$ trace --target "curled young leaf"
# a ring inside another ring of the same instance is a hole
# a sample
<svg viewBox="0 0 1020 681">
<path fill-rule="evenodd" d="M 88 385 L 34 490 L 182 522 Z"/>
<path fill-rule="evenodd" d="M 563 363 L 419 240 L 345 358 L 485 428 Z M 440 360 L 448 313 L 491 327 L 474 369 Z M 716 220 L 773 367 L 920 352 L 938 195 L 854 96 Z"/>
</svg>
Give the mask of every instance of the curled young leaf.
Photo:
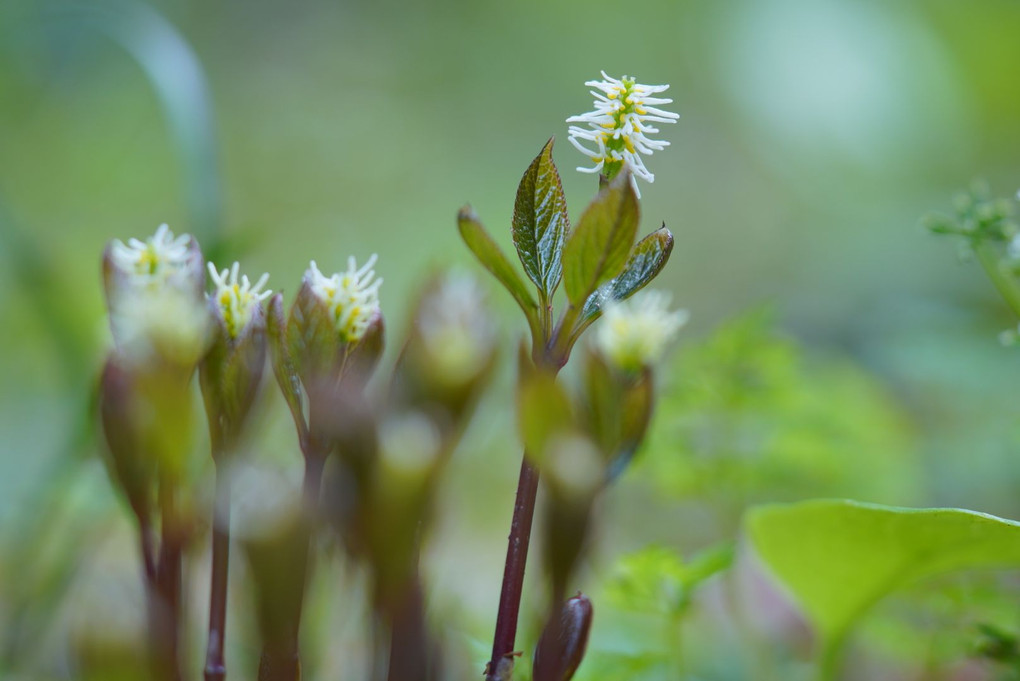
<svg viewBox="0 0 1020 681">
<path fill-rule="evenodd" d="M 551 138 L 525 172 L 518 187 L 512 219 L 512 231 L 514 243 L 526 273 L 538 288 L 545 299 L 550 298 L 558 285 L 562 274 L 561 253 L 569 225 L 566 202 L 563 192 L 560 177 L 552 158 L 553 139 Z"/>
<path fill-rule="evenodd" d="M 664 224 L 661 228 L 643 238 L 635 245 L 623 270 L 619 275 L 601 285 L 585 302 L 575 333 L 579 333 L 599 317 L 606 302 L 624 300 L 640 290 L 659 274 L 669 259 L 674 243 L 673 236 Z"/>
</svg>

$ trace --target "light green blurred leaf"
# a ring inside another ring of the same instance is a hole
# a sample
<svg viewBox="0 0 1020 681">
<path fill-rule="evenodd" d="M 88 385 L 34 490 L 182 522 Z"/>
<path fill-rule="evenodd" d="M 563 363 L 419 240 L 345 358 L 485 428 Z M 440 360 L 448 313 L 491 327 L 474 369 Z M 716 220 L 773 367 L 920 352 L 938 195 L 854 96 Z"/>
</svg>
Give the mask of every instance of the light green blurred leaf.
<svg viewBox="0 0 1020 681">
<path fill-rule="evenodd" d="M 638 200 L 631 183 L 630 174 L 623 171 L 605 189 L 601 190 L 582 215 L 576 227 L 567 239 L 563 252 L 563 273 L 565 289 L 570 303 L 575 306 L 581 306 L 600 285 L 618 275 L 623 270 L 632 247 L 640 217 Z"/>
<path fill-rule="evenodd" d="M 565 391 L 557 382 L 555 376 L 547 372 L 536 371 L 522 377 L 518 390 L 518 415 L 520 432 L 529 456 L 541 459 L 550 440 L 555 436 L 569 431 L 574 423 L 573 408 L 569 397 Z"/>
<path fill-rule="evenodd" d="M 903 586 L 927 576 L 968 568 L 1020 566 L 1020 523 L 966 510 L 952 509 L 912 509 L 880 506 L 845 500 L 815 500 L 786 505 L 766 505 L 749 510 L 745 518 L 745 531 L 762 560 L 790 591 L 821 636 L 823 678 L 831 678 L 837 668 L 839 648 L 852 626 L 880 599 Z"/>
<path fill-rule="evenodd" d="M 552 158 L 553 139 L 550 139 L 523 175 L 517 191 L 512 219 L 513 240 L 526 273 L 546 298 L 551 297 L 559 283 L 562 271 L 561 253 L 569 225 L 566 202 L 563 192 L 560 177 Z"/>
<path fill-rule="evenodd" d="M 479 261 L 511 294 L 530 320 L 534 318 L 537 305 L 531 293 L 518 273 L 496 243 L 487 232 L 472 209 L 466 206 L 458 213 L 458 226 L 462 239 Z"/>
</svg>

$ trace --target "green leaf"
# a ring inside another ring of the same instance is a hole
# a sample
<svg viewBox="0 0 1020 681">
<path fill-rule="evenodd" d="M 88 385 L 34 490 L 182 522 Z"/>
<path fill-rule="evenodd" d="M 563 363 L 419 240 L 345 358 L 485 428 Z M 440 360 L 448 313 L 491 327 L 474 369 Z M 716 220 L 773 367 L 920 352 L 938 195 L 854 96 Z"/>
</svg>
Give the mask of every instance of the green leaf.
<svg viewBox="0 0 1020 681">
<path fill-rule="evenodd" d="M 839 649 L 850 628 L 881 598 L 901 587 L 926 576 L 969 568 L 1020 566 L 1020 523 L 976 512 L 956 509 L 912 509 L 888 507 L 843 500 L 815 500 L 785 505 L 768 505 L 751 509 L 744 518 L 746 533 L 763 561 L 791 592 L 819 633 L 823 643 L 823 678 L 831 678 L 836 669 Z"/>
<path fill-rule="evenodd" d="M 537 304 L 521 277 L 485 229 L 470 206 L 465 206 L 458 214 L 458 226 L 462 239 L 484 267 L 508 290 L 525 313 L 531 319 L 537 309 Z"/>
<path fill-rule="evenodd" d="M 553 139 L 551 138 L 525 172 L 518 187 L 512 219 L 512 230 L 513 240 L 526 273 L 546 298 L 551 297 L 559 283 L 562 271 L 561 254 L 565 237 L 569 230 L 569 223 L 566 204 L 559 175 L 552 158 Z"/>
<path fill-rule="evenodd" d="M 637 197 L 631 184 L 630 173 L 625 171 L 619 174 L 605 189 L 601 190 L 585 211 L 574 230 L 568 238 L 563 250 L 563 277 L 568 299 L 573 306 L 581 306 L 601 284 L 620 274 L 625 265 L 634 240 L 639 219 L 639 206 Z"/>
<path fill-rule="evenodd" d="M 637 243 L 621 273 L 598 288 L 585 302 L 579 322 L 579 327 L 584 328 L 593 322 L 601 315 L 603 305 L 608 301 L 619 301 L 627 299 L 646 285 L 660 273 L 670 256 L 674 242 L 673 236 L 664 224 L 660 229 L 646 236 Z"/>
</svg>

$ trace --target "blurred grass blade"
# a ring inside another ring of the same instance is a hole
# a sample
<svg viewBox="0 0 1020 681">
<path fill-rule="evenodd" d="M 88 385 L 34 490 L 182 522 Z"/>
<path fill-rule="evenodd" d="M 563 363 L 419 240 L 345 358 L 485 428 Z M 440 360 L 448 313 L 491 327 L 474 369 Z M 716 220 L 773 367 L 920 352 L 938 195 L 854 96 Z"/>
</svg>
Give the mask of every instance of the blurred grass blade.
<svg viewBox="0 0 1020 681">
<path fill-rule="evenodd" d="M 218 164 L 214 119 L 209 89 L 201 63 L 194 51 L 178 30 L 154 9 L 139 3 L 102 3 L 92 6 L 70 6 L 67 12 L 108 36 L 127 51 L 141 67 L 158 97 L 182 165 L 187 205 L 191 220 L 190 231 L 206 248 L 206 255 L 211 258 L 216 255 L 216 249 L 208 250 L 218 242 L 222 218 L 222 195 Z"/>
</svg>

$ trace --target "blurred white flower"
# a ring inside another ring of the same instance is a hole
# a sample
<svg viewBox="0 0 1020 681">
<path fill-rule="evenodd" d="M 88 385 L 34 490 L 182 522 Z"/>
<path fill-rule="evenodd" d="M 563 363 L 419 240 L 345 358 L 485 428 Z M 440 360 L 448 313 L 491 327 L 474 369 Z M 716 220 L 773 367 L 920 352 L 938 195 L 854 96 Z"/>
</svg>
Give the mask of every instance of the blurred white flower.
<svg viewBox="0 0 1020 681">
<path fill-rule="evenodd" d="M 566 122 L 587 124 L 587 127 L 569 126 L 569 140 L 573 146 L 590 158 L 595 164 L 594 168 L 577 167 L 579 171 L 589 173 L 601 172 L 611 177 L 617 174 L 625 164 L 633 173 L 632 178 L 639 177 L 651 183 L 655 177 L 645 166 L 642 157 L 670 146 L 668 141 L 651 139 L 648 135 L 660 132 L 650 124 L 654 122 L 675 123 L 679 114 L 658 109 L 657 105 L 672 103 L 672 99 L 651 96 L 668 90 L 669 85 L 643 85 L 626 76 L 619 79 L 612 78 L 602 71 L 603 80 L 586 81 L 585 85 L 594 88 L 591 93 L 595 98 L 595 111 L 568 118 Z M 634 180 L 635 191 L 641 195 Z"/>
<path fill-rule="evenodd" d="M 261 302 L 271 296 L 272 291 L 262 289 L 269 277 L 268 273 L 264 273 L 253 286 L 246 275 L 242 275 L 239 282 L 239 263 L 235 261 L 229 270 L 218 271 L 212 262 L 207 263 L 208 270 L 217 289 L 209 296 L 219 308 L 230 339 L 236 338 L 249 322 L 254 308 Z"/>
<path fill-rule="evenodd" d="M 378 292 L 383 280 L 375 278 L 374 265 L 378 257 L 374 253 L 365 264 L 359 269 L 353 256 L 349 258 L 347 271 L 327 277 L 318 269 L 315 261 L 311 261 L 309 270 L 304 274 L 314 296 L 327 305 L 334 320 L 337 331 L 344 342 L 357 342 L 362 338 L 374 318 L 380 312 Z"/>
<path fill-rule="evenodd" d="M 669 311 L 670 295 L 660 291 L 643 291 L 626 301 L 607 301 L 603 309 L 603 314 L 596 340 L 597 345 L 602 354 L 617 366 L 627 371 L 635 371 L 655 363 L 660 359 L 666 348 L 690 316 L 686 310 Z"/>
<path fill-rule="evenodd" d="M 202 356 L 208 344 L 211 318 L 207 305 L 189 291 L 167 286 L 151 290 L 141 289 L 124 291 L 118 298 L 117 304 L 111 311 L 111 325 L 118 348 L 132 364 L 142 365 L 155 361 L 166 362 L 180 366 L 190 366 L 196 364 Z"/>
<path fill-rule="evenodd" d="M 426 471 L 434 465 L 442 444 L 440 433 L 433 422 L 420 413 L 412 412 L 396 416 L 392 416 L 383 421 L 379 430 L 379 444 L 384 463 L 390 472 L 415 477 Z"/>
<path fill-rule="evenodd" d="M 436 363 L 437 373 L 447 378 L 454 383 L 468 379 L 478 373 L 492 354 L 495 337 L 494 322 L 484 303 L 483 289 L 472 276 L 462 273 L 446 273 L 439 282 L 435 292 L 424 299 L 419 316 L 419 328 L 426 348 L 431 359 Z"/>
<path fill-rule="evenodd" d="M 163 283 L 186 267 L 188 260 L 190 235 L 184 234 L 176 238 L 166 223 L 162 224 L 153 236 L 144 241 L 132 238 L 125 244 L 119 240 L 113 240 L 110 252 L 110 257 L 117 268 L 132 277 L 132 283 L 139 285 L 150 285 Z"/>
</svg>

